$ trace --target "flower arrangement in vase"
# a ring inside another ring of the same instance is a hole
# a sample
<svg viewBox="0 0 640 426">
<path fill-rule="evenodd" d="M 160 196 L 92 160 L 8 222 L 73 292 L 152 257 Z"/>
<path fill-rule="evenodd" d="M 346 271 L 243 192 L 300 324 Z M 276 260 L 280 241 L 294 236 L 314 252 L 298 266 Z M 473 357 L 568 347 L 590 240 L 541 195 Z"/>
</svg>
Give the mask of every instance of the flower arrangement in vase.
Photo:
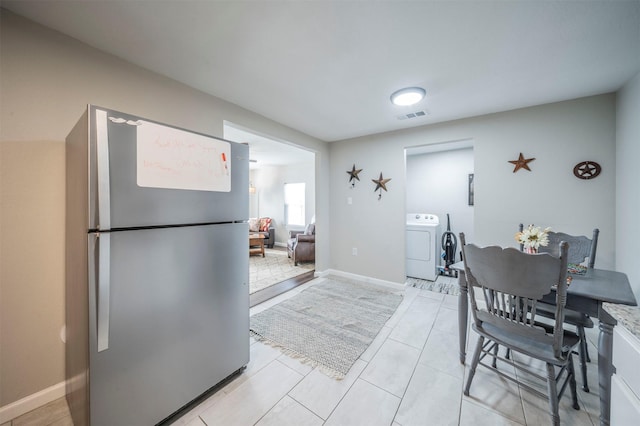
<svg viewBox="0 0 640 426">
<path fill-rule="evenodd" d="M 525 252 L 528 253 L 537 253 L 540 246 L 547 246 L 549 242 L 548 237 L 548 232 L 552 229 L 548 227 L 543 230 L 539 227 L 535 227 L 534 225 L 529 225 L 520 232 L 515 234 L 515 239 L 518 243 L 522 244 Z"/>
</svg>

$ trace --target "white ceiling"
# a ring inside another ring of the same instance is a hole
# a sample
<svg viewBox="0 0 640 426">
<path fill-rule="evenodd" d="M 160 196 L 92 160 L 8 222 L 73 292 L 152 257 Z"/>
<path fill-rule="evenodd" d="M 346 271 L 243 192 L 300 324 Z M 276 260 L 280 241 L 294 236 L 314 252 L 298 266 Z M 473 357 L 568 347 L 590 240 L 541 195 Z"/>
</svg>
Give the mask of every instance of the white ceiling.
<svg viewBox="0 0 640 426">
<path fill-rule="evenodd" d="M 97 48 L 231 102 L 319 139 L 331 141 L 615 91 L 640 70 L 640 0 L 574 1 L 314 1 L 212 1 L 172 0 L 22 1 L 0 0 L 1 6 L 71 36 Z M 390 93 L 405 86 L 421 86 L 427 90 L 427 98 L 414 107 L 394 107 L 389 100 Z M 401 120 L 397 116 L 420 110 L 429 112 L 425 117 Z"/>
<path fill-rule="evenodd" d="M 267 135 L 260 135 L 253 131 L 241 128 L 230 123 L 225 122 L 224 127 L 224 138 L 230 141 L 248 144 L 250 149 L 250 170 L 262 168 L 266 166 L 279 166 L 309 164 L 314 167 L 315 154 L 310 151 L 295 147 L 286 141 L 278 141 Z"/>
</svg>

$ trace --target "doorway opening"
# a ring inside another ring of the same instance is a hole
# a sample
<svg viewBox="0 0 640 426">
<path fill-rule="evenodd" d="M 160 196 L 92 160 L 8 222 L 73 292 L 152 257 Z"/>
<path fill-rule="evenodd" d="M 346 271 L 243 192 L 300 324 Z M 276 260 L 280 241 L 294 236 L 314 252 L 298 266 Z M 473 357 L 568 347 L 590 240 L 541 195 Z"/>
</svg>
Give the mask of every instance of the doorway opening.
<svg viewBox="0 0 640 426">
<path fill-rule="evenodd" d="M 459 232 L 464 232 L 468 239 L 473 240 L 475 192 L 474 159 L 473 139 L 405 148 L 406 189 L 406 202 L 405 211 L 407 219 L 405 234 L 405 270 L 408 285 L 448 293 L 455 290 L 455 273 L 447 267 L 460 260 Z"/>
<path fill-rule="evenodd" d="M 315 152 L 286 141 L 225 121 L 224 126 L 224 138 L 231 141 L 249 144 L 250 166 L 250 184 L 248 190 L 250 235 L 256 238 L 256 233 L 264 235 L 264 250 L 249 250 L 258 254 L 249 256 L 250 298 L 252 306 L 288 290 L 313 278 L 315 270 L 315 258 L 294 262 L 293 253 L 288 247 L 290 236 L 296 232 L 303 232 L 315 219 Z M 296 196 L 294 205 L 287 193 L 291 187 L 304 188 L 304 193 Z M 298 215 L 292 223 L 290 209 L 294 209 Z"/>
</svg>

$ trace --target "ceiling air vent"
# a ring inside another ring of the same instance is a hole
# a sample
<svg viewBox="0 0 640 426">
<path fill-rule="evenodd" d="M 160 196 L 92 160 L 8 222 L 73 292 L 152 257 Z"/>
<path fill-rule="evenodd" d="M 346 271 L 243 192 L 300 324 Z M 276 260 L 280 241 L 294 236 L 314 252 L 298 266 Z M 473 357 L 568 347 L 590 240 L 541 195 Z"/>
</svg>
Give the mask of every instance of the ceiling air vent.
<svg viewBox="0 0 640 426">
<path fill-rule="evenodd" d="M 420 117 L 426 116 L 429 114 L 425 111 L 419 111 L 411 113 L 410 113 L 397 116 L 398 121 L 399 120 L 402 120 Z"/>
</svg>

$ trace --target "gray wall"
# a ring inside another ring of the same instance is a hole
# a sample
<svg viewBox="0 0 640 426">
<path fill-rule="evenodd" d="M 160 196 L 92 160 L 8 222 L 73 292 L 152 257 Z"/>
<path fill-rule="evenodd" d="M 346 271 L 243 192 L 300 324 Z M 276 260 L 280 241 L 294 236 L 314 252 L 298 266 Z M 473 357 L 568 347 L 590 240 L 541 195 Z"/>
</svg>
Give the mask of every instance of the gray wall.
<svg viewBox="0 0 640 426">
<path fill-rule="evenodd" d="M 449 214 L 451 225 L 451 230 L 457 237 L 460 232 L 464 232 L 466 237 L 470 241 L 474 241 L 474 207 L 468 205 L 468 175 L 474 173 L 474 157 L 472 148 L 467 148 L 416 155 L 407 156 L 406 167 L 406 193 L 407 213 L 428 213 L 435 214 L 439 217 L 443 233 L 446 229 L 447 221 L 447 214 Z M 437 242 L 439 248 L 442 242 Z"/>
<path fill-rule="evenodd" d="M 615 153 L 615 95 L 608 94 L 472 118 L 331 143 L 331 266 L 336 269 L 398 283 L 404 282 L 405 179 L 404 148 L 451 141 L 470 139 L 474 141 L 475 172 L 474 242 L 481 244 L 514 245 L 514 230 L 520 222 L 533 223 L 574 234 L 590 235 L 594 226 L 601 229 L 597 267 L 613 268 L 615 264 L 615 182 L 616 178 Z M 575 164 L 585 159 L 600 162 L 603 170 L 599 177 L 590 181 L 574 178 L 572 171 Z M 372 179 L 381 171 L 392 180 L 387 184 L 389 190 L 379 202 L 373 192 Z M 348 188 L 346 171 L 354 163 L 365 170 L 360 174 L 365 178 L 352 190 Z M 507 162 L 517 158 L 521 151 L 525 157 L 536 157 L 530 164 L 531 172 L 523 170 L 513 174 L 513 165 Z M 359 247 L 358 256 L 351 256 L 351 247 Z M 345 202 L 350 195 L 354 204 Z"/>
<path fill-rule="evenodd" d="M 222 138 L 224 120 L 306 147 L 317 154 L 315 168 L 319 181 L 328 180 L 328 149 L 327 144 L 227 102 L 192 89 L 186 86 L 103 53 L 73 39 L 2 10 L 0 28 L 1 148 L 0 226 L 2 231 L 0 269 L 0 407 L 64 381 L 64 345 L 59 335 L 64 322 L 64 140 L 89 103 L 107 107 Z M 328 192 L 321 187 L 316 193 L 319 226 L 328 227 Z M 318 237 L 316 263 L 319 270 L 328 268 L 328 234 Z"/>
<path fill-rule="evenodd" d="M 617 114 L 616 121 L 617 142 L 616 147 L 616 269 L 627 273 L 633 287 L 636 298 L 640 303 L 640 270 L 635 267 L 637 246 L 640 239 L 640 178 L 638 174 L 638 160 L 640 156 L 640 72 L 626 84 L 618 93 L 616 107 Z"/>
</svg>

